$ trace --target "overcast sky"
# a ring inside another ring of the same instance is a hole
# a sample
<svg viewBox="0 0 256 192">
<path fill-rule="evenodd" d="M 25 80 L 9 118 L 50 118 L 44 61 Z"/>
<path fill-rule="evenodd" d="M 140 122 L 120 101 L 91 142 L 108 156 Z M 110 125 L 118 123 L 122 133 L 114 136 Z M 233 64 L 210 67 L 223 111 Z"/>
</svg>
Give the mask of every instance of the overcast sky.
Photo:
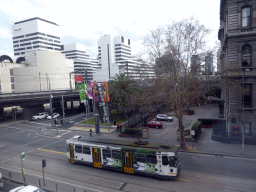
<svg viewBox="0 0 256 192">
<path fill-rule="evenodd" d="M 50 0 L 0 0 L 0 55 L 6 54 L 13 56 L 13 50 L 11 26 L 16 22 L 35 17 L 39 17 L 53 22 L 59 24 L 60 32 L 61 44 L 74 43 L 78 43 L 85 44 L 87 53 L 92 57 L 97 57 L 97 40 L 106 33 L 112 36 L 122 35 L 127 38 L 131 39 L 131 44 L 132 56 L 143 50 L 142 41 L 143 37 L 152 29 L 166 24 L 173 20 L 179 21 L 179 20 L 193 16 L 208 27 L 212 29 L 211 40 L 210 45 L 217 41 L 217 35 L 219 27 L 219 0 L 184 0 L 180 1 L 174 0 L 156 0 L 158 1 L 134 0 L 125 1 L 119 0 L 74 0 L 70 1 Z"/>
</svg>

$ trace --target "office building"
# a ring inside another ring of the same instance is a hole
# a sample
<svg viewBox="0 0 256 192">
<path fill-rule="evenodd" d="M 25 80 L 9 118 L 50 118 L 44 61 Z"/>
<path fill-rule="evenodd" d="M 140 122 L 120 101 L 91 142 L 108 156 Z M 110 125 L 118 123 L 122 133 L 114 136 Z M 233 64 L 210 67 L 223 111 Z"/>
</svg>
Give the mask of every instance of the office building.
<svg viewBox="0 0 256 192">
<path fill-rule="evenodd" d="M 71 59 L 74 61 L 74 71 L 75 75 L 79 76 L 83 76 L 84 80 L 85 81 L 89 81 L 89 82 L 93 81 L 93 74 L 96 68 L 97 70 L 99 67 L 97 59 L 92 58 L 87 54 L 86 53 L 86 49 L 85 45 L 76 43 L 70 43 L 72 44 L 67 44 L 61 45 L 61 52 L 65 54 L 66 56 L 66 58 Z"/>
<path fill-rule="evenodd" d="M 17 22 L 15 22 L 13 26 L 12 24 L 13 46 L 14 52 L 14 56 L 25 56 L 25 52 L 33 50 L 60 50 L 60 38 L 58 35 L 58 26 L 56 23 L 49 21 L 36 17 L 34 18 L 33 18 Z"/>
</svg>

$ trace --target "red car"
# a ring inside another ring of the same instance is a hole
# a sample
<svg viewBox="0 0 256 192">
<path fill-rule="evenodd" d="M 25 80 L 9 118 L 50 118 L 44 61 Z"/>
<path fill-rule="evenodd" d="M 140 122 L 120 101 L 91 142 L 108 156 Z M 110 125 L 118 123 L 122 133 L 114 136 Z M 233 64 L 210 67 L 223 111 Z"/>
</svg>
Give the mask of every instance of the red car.
<svg viewBox="0 0 256 192">
<path fill-rule="evenodd" d="M 159 129 L 157 128 L 162 128 L 162 123 L 157 121 L 151 121 L 147 123 L 147 126 L 150 128 L 154 128 Z"/>
</svg>

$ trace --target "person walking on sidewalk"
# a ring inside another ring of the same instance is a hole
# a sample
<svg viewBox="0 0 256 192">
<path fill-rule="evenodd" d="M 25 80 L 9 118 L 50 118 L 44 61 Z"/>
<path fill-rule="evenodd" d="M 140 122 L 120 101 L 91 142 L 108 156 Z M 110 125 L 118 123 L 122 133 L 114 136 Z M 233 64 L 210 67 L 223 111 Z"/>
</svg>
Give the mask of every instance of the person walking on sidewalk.
<svg viewBox="0 0 256 192">
<path fill-rule="evenodd" d="M 92 137 L 92 130 L 90 129 L 89 133 L 90 131 L 90 137 Z"/>
</svg>

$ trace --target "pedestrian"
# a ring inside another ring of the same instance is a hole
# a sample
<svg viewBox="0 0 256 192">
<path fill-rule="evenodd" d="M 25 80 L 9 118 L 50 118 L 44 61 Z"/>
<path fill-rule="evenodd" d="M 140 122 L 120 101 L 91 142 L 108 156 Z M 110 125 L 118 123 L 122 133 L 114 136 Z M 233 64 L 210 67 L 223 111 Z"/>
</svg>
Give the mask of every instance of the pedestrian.
<svg viewBox="0 0 256 192">
<path fill-rule="evenodd" d="M 117 131 L 119 131 L 119 124 L 117 124 Z"/>
<path fill-rule="evenodd" d="M 92 135 L 92 130 L 90 128 L 90 138 Z"/>
</svg>

